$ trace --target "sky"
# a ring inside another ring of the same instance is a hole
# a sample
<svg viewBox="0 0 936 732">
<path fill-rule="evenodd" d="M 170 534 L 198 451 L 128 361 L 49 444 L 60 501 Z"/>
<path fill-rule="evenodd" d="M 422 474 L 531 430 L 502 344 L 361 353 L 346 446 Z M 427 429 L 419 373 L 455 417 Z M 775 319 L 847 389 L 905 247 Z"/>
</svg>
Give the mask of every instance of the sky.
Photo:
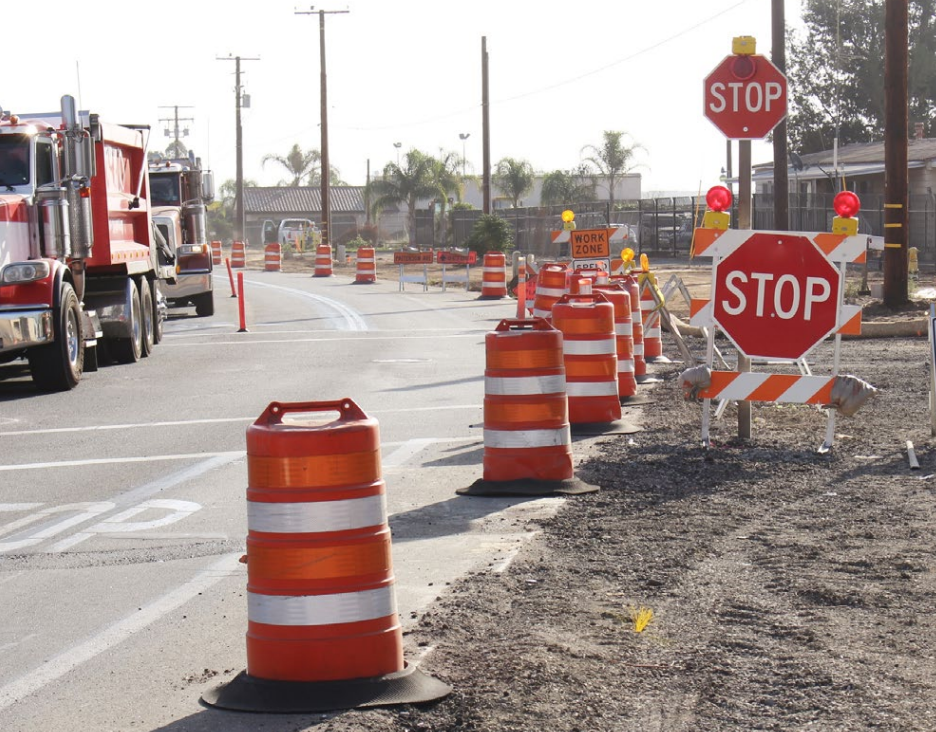
<svg viewBox="0 0 936 732">
<path fill-rule="evenodd" d="M 288 176 L 281 165 L 261 162 L 266 154 L 285 156 L 295 143 L 304 150 L 321 149 L 320 27 L 318 10 L 341 11 L 324 15 L 329 159 L 347 184 L 362 185 L 389 163 L 412 148 L 433 155 L 448 151 L 467 158 L 467 172 L 481 174 L 483 161 L 482 38 L 487 48 L 491 162 L 507 157 L 528 161 L 538 173 L 572 169 L 582 160 L 584 147 L 601 144 L 605 129 L 626 132 L 625 143 L 636 145 L 635 162 L 645 196 L 657 192 L 703 193 L 716 183 L 726 162 L 726 138 L 703 114 L 703 80 L 730 51 L 733 36 L 755 36 L 758 53 L 770 56 L 771 0 L 578 0 L 479 0 L 460 4 L 436 0 L 346 0 L 315 6 L 270 0 L 257 4 L 210 0 L 161 0 L 148 17 L 122 0 L 92 0 L 91 4 L 46 0 L 40 13 L 29 3 L 7 3 L 3 9 L 5 73 L 0 90 L 0 107 L 13 112 L 57 111 L 63 93 L 75 96 L 81 106 L 112 122 L 152 125 L 149 149 L 165 150 L 176 112 L 189 135 L 181 139 L 214 171 L 218 183 L 236 177 L 235 57 L 241 57 L 242 86 L 251 103 L 242 113 L 244 177 L 261 185 L 275 185 Z M 765 141 L 752 144 L 753 163 L 771 161 L 773 148 Z M 787 25 L 799 26 L 801 0 L 784 0 Z"/>
</svg>

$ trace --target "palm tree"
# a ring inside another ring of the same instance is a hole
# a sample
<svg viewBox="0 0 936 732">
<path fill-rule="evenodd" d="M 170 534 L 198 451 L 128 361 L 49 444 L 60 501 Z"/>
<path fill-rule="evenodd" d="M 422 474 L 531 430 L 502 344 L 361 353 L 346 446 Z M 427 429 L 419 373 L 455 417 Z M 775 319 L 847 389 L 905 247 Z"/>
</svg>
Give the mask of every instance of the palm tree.
<svg viewBox="0 0 936 732">
<path fill-rule="evenodd" d="M 444 244 L 447 240 L 447 233 L 446 229 L 448 197 L 450 193 L 456 194 L 457 200 L 461 201 L 463 181 L 459 171 L 461 160 L 457 153 L 440 151 L 440 157 L 432 159 L 431 165 L 432 181 L 437 190 L 437 197 L 440 202 L 440 241 Z"/>
<path fill-rule="evenodd" d="M 301 185 L 302 178 L 313 171 L 321 163 L 321 153 L 317 150 L 304 151 L 295 143 L 286 156 L 271 154 L 264 155 L 261 162 L 263 167 L 270 161 L 276 162 L 286 169 L 292 179 L 279 184 L 296 188 Z"/>
<path fill-rule="evenodd" d="M 565 171 L 557 170 L 544 176 L 541 193 L 541 205 L 545 206 L 571 204 L 582 202 L 595 201 L 595 177 L 591 175 L 584 164 L 577 169 Z"/>
<path fill-rule="evenodd" d="M 508 157 L 500 160 L 496 166 L 494 176 L 494 185 L 503 193 L 510 197 L 514 208 L 519 208 L 521 197 L 533 189 L 535 176 L 532 166 L 529 162 Z"/>
<path fill-rule="evenodd" d="M 619 131 L 603 131 L 603 144 L 599 147 L 589 145 L 582 148 L 582 153 L 589 152 L 589 156 L 583 159 L 586 164 L 594 165 L 598 172 L 598 176 L 604 178 L 607 183 L 609 206 L 613 211 L 616 182 L 635 167 L 631 164 L 636 150 L 643 150 L 642 146 L 636 143 L 628 147 L 621 142 L 626 133 Z"/>
<path fill-rule="evenodd" d="M 421 199 L 431 199 L 437 196 L 439 189 L 435 182 L 433 172 L 434 158 L 413 148 L 405 156 L 402 166 L 392 162 L 385 164 L 382 177 L 371 181 L 367 187 L 367 192 L 372 202 L 371 206 L 372 212 L 376 213 L 390 205 L 406 204 L 408 212 L 409 245 L 415 244 L 416 220 L 416 204 Z"/>
</svg>

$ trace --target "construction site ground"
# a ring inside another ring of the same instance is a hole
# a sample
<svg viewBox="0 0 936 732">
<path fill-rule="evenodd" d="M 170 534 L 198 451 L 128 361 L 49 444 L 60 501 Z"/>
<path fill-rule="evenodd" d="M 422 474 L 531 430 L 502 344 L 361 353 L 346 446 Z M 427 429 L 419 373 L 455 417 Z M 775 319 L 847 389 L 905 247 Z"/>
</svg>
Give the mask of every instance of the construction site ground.
<svg viewBox="0 0 936 732">
<path fill-rule="evenodd" d="M 936 728 L 936 570 L 933 527 L 936 516 L 936 453 L 929 405 L 931 356 L 925 323 L 933 295 L 892 313 L 869 296 L 862 296 L 869 322 L 922 323 L 920 335 L 843 340 L 840 369 L 874 385 L 879 391 L 854 417 L 836 417 L 833 450 L 818 454 L 827 426 L 827 412 L 809 405 L 754 403 L 751 439 L 738 438 L 737 406 L 732 403 L 712 425 L 710 450 L 701 446 L 701 405 L 684 399 L 677 375 L 685 368 L 671 335 L 663 332 L 664 359 L 648 366 L 652 381 L 637 388 L 647 403 L 623 409 L 640 432 L 602 435 L 575 473 L 600 491 L 566 498 L 556 515 L 525 527 L 534 535 L 505 568 L 502 559 L 438 592 L 438 602 L 405 637 L 406 658 L 453 687 L 452 694 L 435 703 L 303 716 L 269 729 L 313 729 L 334 732 L 655 732 L 786 730 L 930 732 Z M 708 265 L 664 262 L 655 268 L 663 282 L 675 271 L 693 294 L 708 294 Z M 831 339 L 808 356 L 815 373 L 830 372 L 833 356 Z M 379 266 L 378 277 L 396 278 L 393 263 Z M 849 297 L 856 298 L 861 272 L 848 280 Z M 687 339 L 694 354 L 704 351 L 702 338 Z M 785 366 L 755 365 L 755 369 L 789 371 Z M 497 498 L 463 497 L 496 505 Z"/>
</svg>

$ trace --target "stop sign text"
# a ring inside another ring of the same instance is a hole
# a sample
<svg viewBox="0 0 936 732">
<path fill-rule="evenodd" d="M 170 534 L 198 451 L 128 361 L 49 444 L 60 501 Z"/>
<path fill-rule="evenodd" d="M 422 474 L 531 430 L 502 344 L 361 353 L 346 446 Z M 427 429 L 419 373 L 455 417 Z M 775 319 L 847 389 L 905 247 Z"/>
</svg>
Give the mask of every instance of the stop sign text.
<svg viewBox="0 0 936 732">
<path fill-rule="evenodd" d="M 709 103 L 709 108 L 712 113 L 719 114 L 727 111 L 734 113 L 740 112 L 747 113 L 770 112 L 780 106 L 779 101 L 783 103 L 782 108 L 785 109 L 785 98 L 783 86 L 778 82 L 755 83 L 735 82 L 713 82 L 709 89 L 712 99 Z"/>
<path fill-rule="evenodd" d="M 806 276 L 804 286 L 795 275 L 787 274 L 776 277 L 773 273 L 761 272 L 753 272 L 749 274 L 738 270 L 725 274 L 725 288 L 731 295 L 720 304 L 728 315 L 738 315 L 748 310 L 750 298 L 754 300 L 754 317 L 776 317 L 786 320 L 796 318 L 807 321 L 812 319 L 815 305 L 830 300 L 832 288 L 828 280 L 821 277 Z"/>
</svg>

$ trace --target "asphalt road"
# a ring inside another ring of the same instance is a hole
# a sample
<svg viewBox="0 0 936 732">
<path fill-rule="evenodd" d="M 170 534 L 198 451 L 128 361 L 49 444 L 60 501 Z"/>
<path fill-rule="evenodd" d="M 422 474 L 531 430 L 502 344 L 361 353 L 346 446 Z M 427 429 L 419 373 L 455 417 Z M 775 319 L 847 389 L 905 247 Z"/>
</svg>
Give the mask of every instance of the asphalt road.
<svg viewBox="0 0 936 732">
<path fill-rule="evenodd" d="M 197 319 L 193 309 L 172 310 L 163 344 L 139 364 L 108 366 L 86 376 L 77 389 L 66 394 L 38 395 L 24 370 L 0 366 L 0 675 L 0 731 L 19 732 L 67 730 L 238 730 L 303 728 L 295 720 L 219 711 L 199 704 L 201 693 L 245 669 L 246 569 L 240 561 L 246 542 L 246 429 L 272 401 L 322 403 L 349 397 L 379 422 L 383 476 L 386 481 L 399 613 L 406 628 L 431 607 L 448 582 L 479 567 L 504 566 L 530 536 L 528 518 L 554 511 L 559 499 L 526 500 L 459 497 L 454 490 L 481 477 L 484 334 L 515 311 L 512 300 L 488 302 L 457 288 L 399 291 L 396 281 L 354 286 L 351 277 L 314 278 L 304 274 L 245 272 L 247 332 L 239 332 L 238 307 L 225 276 L 216 278 L 216 315 Z"/>
</svg>

